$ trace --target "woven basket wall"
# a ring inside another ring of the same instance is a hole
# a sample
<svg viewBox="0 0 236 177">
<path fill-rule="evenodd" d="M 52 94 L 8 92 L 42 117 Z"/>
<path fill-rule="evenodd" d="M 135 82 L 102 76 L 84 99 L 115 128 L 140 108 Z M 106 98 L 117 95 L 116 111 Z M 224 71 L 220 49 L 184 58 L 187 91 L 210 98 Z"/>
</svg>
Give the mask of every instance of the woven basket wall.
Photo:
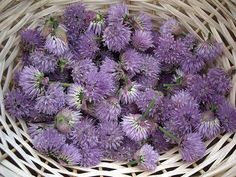
<svg viewBox="0 0 236 177">
<path fill-rule="evenodd" d="M 19 176 L 27 177 L 30 176 L 61 177 L 65 176 L 92 177 L 104 177 L 108 176 L 117 177 L 146 177 L 150 176 L 157 177 L 161 176 L 165 177 L 178 176 L 202 176 L 207 177 L 211 176 L 224 177 L 236 177 L 236 135 L 232 134 L 226 134 L 207 142 L 207 150 L 204 158 L 196 163 L 183 163 L 176 147 L 166 153 L 161 155 L 158 167 L 155 172 L 144 172 L 137 168 L 128 166 L 123 163 L 114 162 L 107 160 L 92 168 L 67 167 L 63 167 L 53 160 L 43 156 L 36 152 L 32 147 L 31 140 L 27 134 L 25 122 L 21 121 L 15 122 L 4 110 L 3 96 L 9 88 L 14 70 L 18 67 L 19 37 L 19 31 L 24 28 L 28 27 L 33 28 L 43 23 L 45 16 L 49 15 L 53 13 L 60 14 L 67 5 L 71 3 L 77 2 L 77 0 L 40 0 L 36 1 L 32 0 L 0 0 L 0 107 L 0 175 L 12 177 Z M 165 19 L 172 17 L 177 18 L 187 30 L 196 35 L 201 41 L 211 31 L 216 41 L 224 43 L 224 50 L 223 55 L 218 61 L 218 65 L 228 70 L 236 65 L 236 7 L 235 0 L 150 0 L 128 0 L 124 2 L 127 3 L 132 14 L 142 10 L 146 12 L 151 16 L 156 27 Z M 115 0 L 83 0 L 90 10 L 105 11 L 112 4 L 123 1 Z M 236 74 L 233 77 L 233 86 L 229 99 L 235 106 L 236 84 Z"/>
</svg>

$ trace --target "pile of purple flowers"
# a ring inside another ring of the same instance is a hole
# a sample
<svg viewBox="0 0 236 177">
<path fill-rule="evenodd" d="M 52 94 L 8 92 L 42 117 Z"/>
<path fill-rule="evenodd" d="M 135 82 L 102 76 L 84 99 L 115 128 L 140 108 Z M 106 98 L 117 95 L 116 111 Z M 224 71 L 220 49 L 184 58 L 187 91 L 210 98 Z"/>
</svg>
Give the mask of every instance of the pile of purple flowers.
<svg viewBox="0 0 236 177">
<path fill-rule="evenodd" d="M 223 45 L 214 41 L 210 35 L 206 41 L 200 42 L 192 35 L 186 32 L 178 21 L 171 19 L 164 22 L 158 30 L 154 30 L 150 17 L 143 12 L 136 16 L 130 15 L 126 5 L 120 4 L 111 6 L 106 15 L 86 10 L 83 4 L 75 4 L 66 8 L 62 17 L 51 17 L 47 19 L 44 26 L 36 29 L 27 29 L 21 32 L 22 65 L 14 74 L 13 89 L 5 95 L 5 108 L 14 119 L 24 119 L 28 126 L 28 132 L 31 137 L 34 148 L 43 154 L 55 159 L 63 165 L 73 165 L 77 164 L 83 167 L 88 167 L 96 165 L 104 158 L 120 161 L 126 161 L 130 164 L 137 164 L 141 169 L 150 171 L 155 169 L 160 154 L 177 145 L 183 160 L 189 162 L 193 162 L 203 157 L 206 149 L 203 141 L 211 139 L 225 132 L 234 132 L 236 128 L 236 109 L 225 99 L 231 88 L 231 81 L 230 74 L 219 68 L 212 67 L 223 51 Z"/>
</svg>

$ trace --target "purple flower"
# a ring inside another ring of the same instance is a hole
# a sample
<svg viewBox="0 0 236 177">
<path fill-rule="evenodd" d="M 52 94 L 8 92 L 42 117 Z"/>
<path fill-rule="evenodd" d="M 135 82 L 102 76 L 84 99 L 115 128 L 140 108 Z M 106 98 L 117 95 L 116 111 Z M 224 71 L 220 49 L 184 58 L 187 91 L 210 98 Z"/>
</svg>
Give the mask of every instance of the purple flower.
<svg viewBox="0 0 236 177">
<path fill-rule="evenodd" d="M 201 123 L 197 126 L 196 130 L 204 139 L 209 140 L 216 137 L 217 136 L 221 133 L 220 121 L 219 120 L 216 116 L 212 111 L 206 111 L 201 114 Z"/>
<path fill-rule="evenodd" d="M 113 5 L 109 8 L 108 13 L 107 19 L 110 24 L 113 23 L 117 24 L 118 23 L 122 24 L 123 23 L 125 18 L 128 14 L 129 13 L 128 11 L 128 7 L 124 4 L 115 4 L 117 5 Z"/>
<path fill-rule="evenodd" d="M 92 59 L 94 58 L 97 51 L 99 51 L 99 47 L 97 41 L 95 39 L 96 36 L 91 32 L 86 32 L 85 34 L 81 35 L 78 42 L 78 46 L 76 46 L 76 48 L 80 57 L 84 59 L 89 58 L 87 59 Z"/>
<path fill-rule="evenodd" d="M 80 3 L 76 4 L 74 4 L 69 6 L 65 9 L 63 19 L 64 17 L 64 23 L 67 28 L 69 34 L 73 36 L 73 37 L 77 37 L 81 32 L 85 30 L 88 25 L 86 22 L 86 15 L 85 6 Z"/>
<path fill-rule="evenodd" d="M 196 76 L 192 77 L 191 81 L 190 81 L 188 86 L 188 90 L 193 97 L 200 102 L 206 102 L 208 101 L 214 96 L 215 92 L 211 87 L 207 81 L 207 78 L 205 76 L 195 75 Z"/>
<path fill-rule="evenodd" d="M 100 72 L 109 73 L 111 74 L 116 78 L 118 74 L 118 63 L 108 57 L 105 57 L 105 58 L 101 66 L 100 67 Z"/>
<path fill-rule="evenodd" d="M 200 135 L 196 133 L 189 133 L 191 134 L 187 134 L 182 137 L 180 142 L 179 145 L 179 151 L 181 155 L 183 160 L 188 162 L 192 162 L 196 161 L 204 156 L 206 149 L 205 145 L 204 144 L 201 139 Z"/>
<path fill-rule="evenodd" d="M 105 151 L 104 154 L 106 158 L 119 161 L 127 161 L 132 160 L 135 152 L 140 148 L 140 144 L 126 137 L 124 137 L 123 143 L 121 145 L 118 149 L 113 149 Z"/>
<path fill-rule="evenodd" d="M 139 30 L 141 31 L 135 31 L 135 32 L 132 38 L 132 43 L 135 48 L 141 51 L 146 51 L 148 48 L 153 47 L 152 33 L 149 31 L 143 31 Z"/>
<path fill-rule="evenodd" d="M 37 50 L 31 54 L 29 59 L 34 67 L 38 69 L 39 71 L 49 73 L 49 72 L 53 72 L 55 69 L 57 65 L 57 58 L 55 56 L 47 54 L 43 51 Z"/>
<path fill-rule="evenodd" d="M 153 78 L 158 78 L 159 75 L 161 71 L 160 65 L 160 61 L 159 63 L 158 59 L 151 55 L 144 55 L 144 59 L 142 69 L 142 73 L 146 76 Z"/>
<path fill-rule="evenodd" d="M 36 100 L 35 109 L 39 111 L 41 113 L 43 113 L 51 115 L 56 113 L 62 108 L 65 106 L 65 95 L 63 87 L 58 83 L 51 83 L 48 88 L 43 95 L 39 96 Z"/>
<path fill-rule="evenodd" d="M 140 94 L 140 85 L 135 83 L 136 82 L 132 82 L 128 84 L 119 90 L 119 98 L 121 101 L 122 102 L 126 104 L 135 102 L 136 101 Z"/>
<path fill-rule="evenodd" d="M 64 144 L 64 146 L 63 144 L 61 148 L 58 152 L 57 151 L 55 155 L 60 164 L 65 165 L 75 165 L 79 164 L 81 159 L 81 155 L 79 149 L 73 145 L 72 144 L 68 145 L 70 144 Z"/>
<path fill-rule="evenodd" d="M 209 62 L 213 61 L 219 57 L 223 51 L 223 45 L 222 43 L 214 42 L 212 40 L 208 40 L 200 44 L 199 45 L 197 48 L 196 54 L 201 58 L 203 58 L 206 62 L 210 61 Z"/>
<path fill-rule="evenodd" d="M 40 33 L 40 31 L 31 29 L 25 29 L 27 30 L 23 30 L 20 34 L 22 43 L 23 50 L 25 49 L 26 51 L 30 51 L 35 48 L 39 48 L 43 46 L 44 40 Z"/>
<path fill-rule="evenodd" d="M 88 31 L 91 31 L 95 34 L 99 36 L 101 35 L 105 27 L 105 21 L 104 17 L 100 14 L 96 14 L 96 18 L 92 21 L 91 20 L 90 24 L 88 28 Z"/>
<path fill-rule="evenodd" d="M 49 156 L 55 154 L 55 152 L 58 152 L 65 142 L 66 139 L 64 135 L 61 134 L 56 130 L 52 128 L 50 128 L 44 131 L 40 134 L 36 136 L 35 137 L 32 142 L 33 145 L 35 149 L 39 151 L 41 153 Z"/>
<path fill-rule="evenodd" d="M 68 133 L 75 124 L 79 121 L 81 117 L 81 113 L 79 111 L 75 111 L 68 108 L 66 108 L 62 109 L 60 112 L 59 111 L 55 117 L 55 125 L 58 130 L 63 133 Z"/>
<path fill-rule="evenodd" d="M 72 75 L 74 82 L 81 83 L 86 81 L 88 73 L 92 72 L 96 72 L 97 70 L 97 68 L 92 61 L 93 60 L 87 59 L 83 60 L 78 61 L 74 68 L 73 67 Z"/>
<path fill-rule="evenodd" d="M 153 145 L 154 149 L 155 149 L 159 152 L 157 153 L 162 153 L 167 151 L 168 150 L 174 146 L 169 142 L 167 140 L 164 135 L 160 130 L 156 130 L 155 132 L 152 132 L 151 137 L 151 144 Z"/>
<path fill-rule="evenodd" d="M 139 30 L 147 31 L 151 31 L 152 30 L 152 26 L 151 17 L 146 14 L 142 12 L 143 13 L 141 13 L 138 15 L 133 17 L 134 22 L 133 25 L 134 29 Z"/>
<path fill-rule="evenodd" d="M 139 118 L 143 115 L 137 114 L 130 114 L 128 115 L 123 117 L 122 122 L 122 128 L 126 135 L 126 136 L 135 141 L 140 141 L 146 139 L 150 133 L 150 131 L 152 127 L 151 122 L 148 120 L 142 120 Z"/>
<path fill-rule="evenodd" d="M 193 74 L 197 73 L 203 69 L 205 65 L 205 63 L 203 59 L 197 56 L 193 55 L 189 55 L 183 62 L 181 66 L 182 71 L 187 74 Z"/>
<path fill-rule="evenodd" d="M 190 51 L 193 51 L 195 47 L 196 43 L 197 45 L 197 40 L 195 36 L 193 34 L 189 33 L 185 36 L 185 37 L 181 39 L 185 45 L 186 46 L 187 46 Z"/>
<path fill-rule="evenodd" d="M 99 143 L 98 135 L 98 131 L 97 130 L 93 124 L 93 121 L 90 119 L 84 118 L 86 119 L 82 119 L 79 121 L 77 123 L 74 127 L 74 128 L 70 133 L 71 140 L 73 141 L 73 144 L 78 146 L 79 147 L 84 149 L 87 148 L 97 147 Z"/>
<path fill-rule="evenodd" d="M 213 89 L 218 93 L 224 95 L 230 91 L 231 85 L 231 80 L 229 76 L 223 69 L 219 68 L 212 68 L 211 70 L 210 68 L 207 74 L 207 77 L 208 83 L 212 88 Z"/>
<path fill-rule="evenodd" d="M 101 145 L 100 146 L 104 149 L 118 149 L 121 145 L 124 138 L 124 134 L 121 127 L 118 123 L 119 122 L 111 121 L 105 121 L 107 122 L 103 122 L 98 125 L 98 129 L 99 135 L 100 140 L 99 140 Z"/>
<path fill-rule="evenodd" d="M 80 109 L 81 108 L 84 95 L 84 89 L 81 85 L 77 84 L 72 84 L 68 89 L 66 97 L 66 101 L 68 105 L 72 108 Z"/>
<path fill-rule="evenodd" d="M 157 165 L 156 163 L 157 163 L 159 156 L 159 154 L 155 151 L 151 145 L 145 144 L 141 147 L 141 149 L 136 152 L 134 156 L 134 158 L 138 163 L 138 167 L 143 170 L 150 171 L 154 171 Z"/>
<path fill-rule="evenodd" d="M 33 110 L 34 112 L 33 106 L 34 102 L 30 97 L 23 93 L 22 92 L 20 89 L 11 90 L 11 91 L 5 95 L 4 101 L 5 107 L 7 111 L 12 117 L 16 119 L 20 119 L 22 118 L 27 119 L 31 114 Z"/>
<path fill-rule="evenodd" d="M 229 104 L 231 103 L 226 102 L 224 103 L 223 104 L 219 106 L 217 113 L 219 119 L 223 130 L 226 132 L 231 133 L 236 131 L 236 109 L 231 105 Z"/>
<path fill-rule="evenodd" d="M 72 52 L 68 51 L 69 52 L 66 52 L 58 58 L 58 65 L 60 69 L 61 72 L 63 72 L 67 69 L 69 69 L 73 68 L 74 65 L 76 65 L 78 58 L 76 57 L 75 56 Z"/>
<path fill-rule="evenodd" d="M 61 39 L 57 37 L 52 35 L 48 35 L 48 36 L 46 40 L 45 47 L 44 45 L 45 49 L 46 49 L 51 53 L 55 54 L 55 55 L 59 56 L 63 54 L 68 51 L 69 47 L 68 49 L 68 44 L 64 41 Z"/>
<path fill-rule="evenodd" d="M 130 40 L 131 36 L 131 32 L 129 28 L 121 24 L 113 24 L 115 25 L 110 25 L 105 28 L 103 35 L 103 40 L 105 44 L 108 48 L 108 49 L 112 51 L 119 52 L 127 46 Z"/>
<path fill-rule="evenodd" d="M 181 91 L 176 92 L 175 94 L 171 96 L 171 100 L 173 103 L 177 108 L 180 108 L 190 103 L 194 106 L 197 107 L 198 107 L 198 103 L 197 102 L 191 95 L 188 91 L 181 90 Z"/>
<path fill-rule="evenodd" d="M 122 54 L 121 59 L 122 64 L 125 70 L 126 70 L 132 73 L 139 73 L 143 63 L 143 59 L 144 60 L 142 55 L 134 49 L 129 49 L 127 50 Z"/>
<path fill-rule="evenodd" d="M 22 71 L 21 72 L 19 79 L 19 84 L 22 88 L 25 93 L 33 98 L 39 95 L 41 92 L 43 88 L 44 75 L 45 74 L 39 71 L 39 70 L 32 66 L 26 67 L 28 66 L 24 67 Z"/>
<path fill-rule="evenodd" d="M 46 130 L 50 128 L 53 128 L 54 125 L 53 124 L 39 123 L 29 123 L 28 126 L 27 132 L 33 140 L 37 135 L 39 135 L 45 131 Z"/>
<path fill-rule="evenodd" d="M 137 77 L 137 83 L 147 88 L 153 88 L 157 85 L 159 78 L 152 77 L 148 76 L 140 75 L 142 76 Z"/>
<path fill-rule="evenodd" d="M 173 65 L 179 65 L 183 60 L 187 58 L 189 54 L 188 51 L 187 46 L 180 40 L 175 41 L 174 36 L 170 34 L 164 34 L 166 35 L 161 35 L 159 38 L 159 45 L 156 47 L 155 54 L 159 61 L 160 61 L 164 64 Z"/>
<path fill-rule="evenodd" d="M 145 112 L 147 109 L 150 102 L 154 99 L 155 99 L 155 102 L 153 107 L 149 110 L 149 114 L 150 116 L 154 116 L 158 111 L 158 109 L 162 103 L 162 99 L 163 95 L 162 95 L 156 91 L 155 91 L 152 89 L 146 89 L 145 91 L 140 94 L 140 96 L 135 102 L 140 110 L 140 111 Z"/>
<path fill-rule="evenodd" d="M 103 156 L 102 155 L 102 151 L 98 147 L 95 147 L 91 148 L 83 148 L 80 150 L 81 154 L 81 159 L 79 165 L 82 167 L 91 167 L 96 165 L 100 163 Z"/>
<path fill-rule="evenodd" d="M 198 107 L 194 102 L 191 101 L 187 103 L 188 104 L 182 106 L 177 109 L 172 110 L 171 114 L 170 119 L 166 124 L 166 126 L 171 132 L 180 136 L 181 136 L 187 133 L 191 133 L 200 123 L 200 113 Z"/>
<path fill-rule="evenodd" d="M 182 29 L 178 21 L 174 19 L 170 19 L 166 20 L 161 26 L 160 29 L 160 33 L 163 34 L 173 34 L 177 35 L 181 33 L 182 31 Z"/>
<path fill-rule="evenodd" d="M 121 111 L 121 107 L 119 103 L 119 100 L 115 97 L 110 97 L 100 102 L 95 105 L 95 112 L 98 119 L 102 121 L 118 120 L 118 116 L 120 115 Z"/>
<path fill-rule="evenodd" d="M 116 89 L 115 87 L 115 83 L 111 74 L 107 73 L 97 72 L 90 72 L 87 77 L 87 80 L 85 84 L 84 85 L 85 91 L 84 93 L 87 100 L 91 102 L 93 101 L 96 102 L 100 101 L 108 96 L 112 95 Z"/>
</svg>

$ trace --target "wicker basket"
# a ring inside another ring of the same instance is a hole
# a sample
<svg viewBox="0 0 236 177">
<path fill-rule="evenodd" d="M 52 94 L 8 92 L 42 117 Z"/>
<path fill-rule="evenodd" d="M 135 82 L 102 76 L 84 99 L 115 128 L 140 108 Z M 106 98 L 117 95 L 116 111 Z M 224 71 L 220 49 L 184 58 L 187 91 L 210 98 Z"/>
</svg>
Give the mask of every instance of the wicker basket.
<svg viewBox="0 0 236 177">
<path fill-rule="evenodd" d="M 39 177 L 43 176 L 48 177 L 52 176 L 59 177 L 68 176 L 91 177 L 103 177 L 107 176 L 122 177 L 131 177 L 163 176 L 167 177 L 174 176 L 202 176 L 207 177 L 212 176 L 227 177 L 236 176 L 236 135 L 232 134 L 227 134 L 218 137 L 211 141 L 206 142 L 207 150 L 204 158 L 193 164 L 182 162 L 177 147 L 160 156 L 159 165 L 155 172 L 144 172 L 137 168 L 128 166 L 124 163 L 113 162 L 108 160 L 105 160 L 97 166 L 89 169 L 81 168 L 77 166 L 69 167 L 63 167 L 51 159 L 43 156 L 35 151 L 32 147 L 31 140 L 26 131 L 26 123 L 20 120 L 16 122 L 4 111 L 3 97 L 4 93 L 8 90 L 13 72 L 18 66 L 17 62 L 19 49 L 19 37 L 18 32 L 23 28 L 28 26 L 32 28 L 35 27 L 44 21 L 44 17 L 53 13 L 60 14 L 65 6 L 78 0 L 2 0 L 0 3 L 0 104 L 1 108 L 0 113 L 0 175 L 12 177 L 19 176 L 35 176 Z M 135 13 L 141 10 L 146 12 L 152 17 L 156 27 L 165 19 L 171 17 L 175 17 L 185 26 L 187 30 L 194 34 L 201 40 L 211 31 L 216 40 L 224 43 L 224 54 L 218 61 L 218 65 L 228 70 L 236 65 L 236 7 L 235 0 L 151 0 L 128 0 L 124 2 L 128 5 L 131 13 Z M 90 10 L 91 9 L 98 11 L 106 11 L 110 4 L 122 2 L 118 0 L 83 0 Z M 230 101 L 235 105 L 236 85 L 236 77 L 234 74 L 233 79 L 233 87 L 229 97 Z"/>
</svg>

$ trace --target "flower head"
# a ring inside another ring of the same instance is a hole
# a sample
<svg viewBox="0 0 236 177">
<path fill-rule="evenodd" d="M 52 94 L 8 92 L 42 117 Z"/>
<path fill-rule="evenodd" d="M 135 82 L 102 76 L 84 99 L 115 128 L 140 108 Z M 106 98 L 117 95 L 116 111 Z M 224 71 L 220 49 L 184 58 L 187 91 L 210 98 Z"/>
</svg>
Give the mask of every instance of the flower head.
<svg viewBox="0 0 236 177">
<path fill-rule="evenodd" d="M 143 64 L 141 70 L 143 75 L 153 78 L 158 78 L 159 75 L 161 71 L 159 59 L 155 57 L 151 55 L 146 54 L 148 55 L 144 55 L 144 59 Z"/>
<path fill-rule="evenodd" d="M 120 148 L 108 150 L 104 152 L 105 157 L 109 159 L 120 161 L 128 161 L 133 159 L 134 154 L 140 147 L 140 143 L 138 143 L 132 140 L 127 137 L 124 137 L 124 139 L 121 145 L 121 146 L 118 147 Z"/>
<path fill-rule="evenodd" d="M 39 111 L 41 113 L 50 114 L 48 115 L 56 114 L 59 110 L 65 106 L 65 95 L 63 87 L 58 83 L 51 83 L 48 88 L 43 95 L 39 96 L 36 100 L 35 109 Z"/>
<path fill-rule="evenodd" d="M 22 88 L 25 93 L 33 98 L 39 95 L 41 92 L 43 88 L 44 75 L 45 74 L 39 71 L 39 70 L 32 66 L 26 67 L 28 66 L 24 67 L 22 71 L 21 72 L 19 79 L 19 84 Z"/>
<path fill-rule="evenodd" d="M 219 119 L 223 130 L 226 132 L 231 133 L 236 131 L 236 109 L 231 105 L 229 105 L 231 104 L 226 102 L 224 103 L 223 104 L 219 106 L 217 113 Z"/>
<path fill-rule="evenodd" d="M 201 123 L 197 126 L 196 130 L 204 139 L 209 140 L 216 137 L 217 136 L 221 133 L 221 128 L 219 119 L 216 117 L 212 111 L 206 111 L 201 114 Z"/>
<path fill-rule="evenodd" d="M 141 31 L 135 31 L 135 32 L 132 38 L 132 43 L 135 48 L 141 51 L 146 51 L 148 48 L 153 47 L 153 43 L 152 34 L 150 31 L 143 31 L 139 30 Z"/>
<path fill-rule="evenodd" d="M 87 100 L 96 102 L 100 101 L 108 96 L 112 95 L 114 92 L 116 88 L 115 87 L 115 83 L 111 74 L 107 73 L 97 72 L 90 72 L 87 77 L 87 80 L 85 84 L 84 83 L 85 92 L 85 96 Z"/>
<path fill-rule="evenodd" d="M 100 102 L 95 105 L 95 112 L 98 119 L 102 121 L 118 120 L 118 116 L 120 115 L 121 111 L 121 107 L 119 103 L 119 100 L 115 97 L 108 97 L 108 98 Z"/>
<path fill-rule="evenodd" d="M 187 47 L 181 40 L 175 40 L 173 35 L 169 34 L 164 34 L 160 36 L 158 42 L 159 40 L 159 45 L 156 47 L 155 54 L 159 61 L 160 61 L 164 64 L 173 65 L 178 65 L 189 55 Z"/>
<path fill-rule="evenodd" d="M 91 147 L 87 148 L 83 148 L 81 150 L 80 148 L 81 158 L 79 165 L 82 167 L 91 167 L 96 165 L 100 163 L 103 156 L 102 151 L 102 150 L 97 147 Z"/>
<path fill-rule="evenodd" d="M 72 84 L 68 89 L 66 97 L 66 101 L 68 105 L 72 108 L 80 109 L 81 108 L 84 95 L 84 88 L 80 85 L 76 84 Z"/>
<path fill-rule="evenodd" d="M 33 140 L 37 135 L 39 135 L 45 131 L 46 130 L 50 128 L 53 128 L 53 124 L 39 123 L 29 123 L 28 126 L 27 132 Z"/>
<path fill-rule="evenodd" d="M 157 153 L 162 153 L 167 151 L 168 150 L 174 146 L 169 142 L 167 140 L 163 133 L 159 130 L 155 130 L 157 131 L 152 132 L 151 137 L 151 143 L 154 148 L 155 149 L 159 152 Z"/>
<path fill-rule="evenodd" d="M 197 56 L 193 55 L 189 55 L 183 62 L 181 66 L 182 71 L 187 74 L 193 74 L 197 73 L 203 69 L 205 65 L 205 63 L 203 59 Z"/>
<path fill-rule="evenodd" d="M 157 113 L 159 108 L 162 103 L 162 99 L 163 95 L 162 95 L 156 91 L 155 91 L 152 89 L 146 89 L 145 91 L 140 94 L 140 96 L 135 102 L 140 110 L 140 111 L 144 112 L 146 111 L 148 107 L 150 102 L 155 99 L 155 101 L 154 105 L 149 111 L 149 115 L 152 116 Z"/>
<path fill-rule="evenodd" d="M 68 133 L 74 125 L 78 122 L 81 117 L 81 115 L 79 111 L 75 111 L 68 108 L 66 108 L 62 109 L 60 112 L 59 111 L 55 117 L 55 125 L 58 130 L 63 133 Z"/>
<path fill-rule="evenodd" d="M 90 119 L 89 119 L 85 118 L 87 119 L 82 119 L 76 123 L 73 130 L 70 132 L 70 136 L 72 141 L 74 145 L 76 145 L 81 148 L 88 148 L 97 147 L 99 143 L 98 135 L 98 131 L 97 130 L 93 124 L 93 121 Z"/>
<path fill-rule="evenodd" d="M 101 144 L 100 146 L 104 149 L 118 149 L 121 145 L 124 138 L 124 134 L 121 127 L 118 123 L 119 122 L 111 121 L 107 121 L 99 124 L 98 128 L 99 136 Z"/>
<path fill-rule="evenodd" d="M 198 106 L 193 102 L 191 101 L 187 104 L 171 111 L 171 115 L 169 120 L 166 124 L 166 127 L 173 133 L 179 136 L 181 136 L 187 133 L 190 133 L 196 129 L 194 128 L 200 124 L 200 114 Z"/>
<path fill-rule="evenodd" d="M 135 83 L 136 82 L 132 82 L 128 84 L 119 90 L 119 97 L 122 102 L 126 104 L 131 103 L 132 103 L 139 97 L 140 93 L 140 85 Z"/>
<path fill-rule="evenodd" d="M 129 49 L 127 50 L 122 54 L 121 59 L 122 64 L 125 69 L 126 70 L 132 73 L 139 73 L 143 63 L 143 59 L 144 60 L 142 55 L 134 49 Z"/>
<path fill-rule="evenodd" d="M 110 24 L 113 23 L 118 24 L 116 23 L 121 23 L 119 24 L 123 23 L 125 18 L 128 14 L 128 7 L 124 4 L 118 4 L 111 6 L 108 11 L 108 15 L 107 19 Z"/>
<path fill-rule="evenodd" d="M 137 30 L 150 31 L 152 30 L 152 26 L 151 17 L 146 14 L 142 12 L 143 13 L 141 13 L 138 15 L 133 17 L 134 22 L 133 25 L 134 29 Z"/>
<path fill-rule="evenodd" d="M 48 54 L 47 54 L 43 51 L 37 50 L 31 54 L 29 59 L 34 67 L 38 69 L 39 71 L 49 73 L 49 72 L 53 72 L 56 68 L 57 64 L 57 58 L 55 56 Z"/>
<path fill-rule="evenodd" d="M 205 153 L 206 149 L 206 148 L 204 144 L 201 139 L 201 136 L 199 134 L 195 133 L 191 133 L 183 136 L 180 141 L 179 146 L 180 149 L 179 150 L 183 160 L 189 162 L 193 162 L 203 157 Z"/>
<path fill-rule="evenodd" d="M 142 169 L 143 170 L 151 171 L 155 170 L 155 169 L 157 165 L 156 163 L 157 163 L 159 156 L 159 154 L 155 151 L 151 145 L 146 144 L 142 146 L 140 150 L 139 150 L 134 154 L 134 158 L 138 163 L 138 167 Z"/>
<path fill-rule="evenodd" d="M 113 75 L 115 77 L 117 77 L 118 71 L 117 72 L 118 68 L 118 63 L 108 57 L 104 57 L 106 58 L 104 59 L 102 65 L 100 67 L 100 72 L 109 73 Z"/>
<path fill-rule="evenodd" d="M 21 45 L 25 50 L 29 51 L 33 49 L 42 47 L 43 45 L 44 40 L 40 33 L 40 31 L 31 29 L 27 29 L 25 30 L 24 30 L 20 33 L 21 37 L 22 45 Z"/>
<path fill-rule="evenodd" d="M 209 85 L 218 93 L 224 95 L 229 92 L 229 91 L 231 87 L 231 80 L 230 78 L 223 69 L 217 68 L 212 68 L 211 70 L 210 68 L 207 74 L 207 80 Z"/>
<path fill-rule="evenodd" d="M 130 31 L 129 27 L 127 27 L 121 24 L 118 24 L 114 25 L 110 25 L 105 28 L 103 35 L 103 40 L 105 44 L 108 48 L 108 49 L 112 51 L 119 52 L 127 46 L 130 40 L 131 35 L 131 31 Z"/>
<path fill-rule="evenodd" d="M 49 156 L 55 154 L 55 152 L 58 152 L 65 142 L 66 139 L 64 135 L 61 134 L 56 130 L 52 128 L 50 128 L 44 131 L 40 134 L 36 136 L 35 137 L 32 142 L 36 150 L 40 151 L 39 152 Z"/>
<path fill-rule="evenodd" d="M 170 19 L 166 20 L 161 26 L 160 29 L 160 33 L 163 34 L 173 34 L 177 35 L 181 33 L 182 31 L 181 27 L 178 21 L 174 19 Z"/>
<path fill-rule="evenodd" d="M 15 89 L 6 94 L 4 100 L 5 107 L 7 111 L 12 117 L 16 119 L 20 119 L 22 118 L 27 119 L 31 114 L 34 110 L 33 108 L 34 102 L 30 97 L 23 93 L 22 95 L 22 91 L 20 89 Z"/>
<path fill-rule="evenodd" d="M 196 54 L 200 57 L 204 59 L 206 62 L 211 61 L 213 61 L 218 58 L 221 54 L 223 50 L 223 44 L 221 43 L 215 42 L 209 39 L 208 40 L 200 44 L 199 45 L 197 48 Z"/>
<path fill-rule="evenodd" d="M 67 28 L 68 32 L 74 34 L 74 36 L 72 37 L 78 36 L 81 32 L 85 30 L 88 25 L 86 22 L 86 15 L 85 6 L 80 3 L 76 4 L 74 4 L 69 6 L 65 9 L 63 17 L 64 17 L 64 23 Z"/>
<path fill-rule="evenodd" d="M 171 96 L 171 100 L 176 107 L 179 108 L 180 106 L 180 108 L 190 103 L 194 105 L 196 107 L 198 107 L 198 103 L 191 95 L 188 91 L 181 90 L 181 91 L 176 92 L 175 94 Z"/>
<path fill-rule="evenodd" d="M 92 21 L 91 20 L 90 24 L 88 28 L 88 31 L 91 31 L 95 34 L 99 36 L 101 35 L 105 27 L 105 21 L 104 17 L 100 14 L 96 14 L 96 18 Z"/>
<path fill-rule="evenodd" d="M 81 35 L 78 42 L 78 46 L 75 46 L 75 47 L 77 50 L 80 57 L 84 59 L 89 58 L 87 59 L 92 59 L 94 58 L 96 53 L 99 49 L 99 47 L 97 41 L 95 39 L 95 35 L 91 32 L 86 32 L 85 34 Z"/>
<path fill-rule="evenodd" d="M 47 39 L 46 40 L 45 47 L 44 45 L 45 49 L 46 49 L 51 53 L 55 54 L 55 55 L 59 56 L 63 54 L 67 51 L 68 51 L 69 47 L 68 49 L 68 45 L 66 41 L 64 41 L 58 37 L 53 35 L 48 35 Z"/>
<path fill-rule="evenodd" d="M 86 78 L 89 73 L 92 72 L 96 72 L 97 70 L 97 68 L 92 61 L 93 60 L 87 59 L 83 60 L 81 60 L 77 62 L 73 69 L 72 74 L 72 75 L 74 82 L 81 83 L 85 82 L 87 78 Z"/>
<path fill-rule="evenodd" d="M 187 88 L 190 93 L 194 98 L 200 102 L 208 102 L 215 94 L 215 92 L 211 87 L 208 82 L 206 77 L 205 76 L 195 75 L 191 80 L 189 83 L 188 88 Z"/>
<path fill-rule="evenodd" d="M 123 131 L 125 132 L 126 136 L 135 141 L 140 141 L 146 139 L 150 133 L 150 130 L 152 126 L 150 121 L 148 120 L 142 120 L 139 118 L 143 115 L 137 114 L 130 114 L 128 115 L 123 117 L 122 126 Z"/>
<path fill-rule="evenodd" d="M 55 155 L 60 164 L 65 165 L 75 165 L 79 163 L 80 163 L 81 157 L 81 156 L 80 152 L 78 148 L 71 144 L 69 145 L 70 144 L 66 144 L 62 145 L 62 146 L 59 151 L 55 153 Z"/>
</svg>

